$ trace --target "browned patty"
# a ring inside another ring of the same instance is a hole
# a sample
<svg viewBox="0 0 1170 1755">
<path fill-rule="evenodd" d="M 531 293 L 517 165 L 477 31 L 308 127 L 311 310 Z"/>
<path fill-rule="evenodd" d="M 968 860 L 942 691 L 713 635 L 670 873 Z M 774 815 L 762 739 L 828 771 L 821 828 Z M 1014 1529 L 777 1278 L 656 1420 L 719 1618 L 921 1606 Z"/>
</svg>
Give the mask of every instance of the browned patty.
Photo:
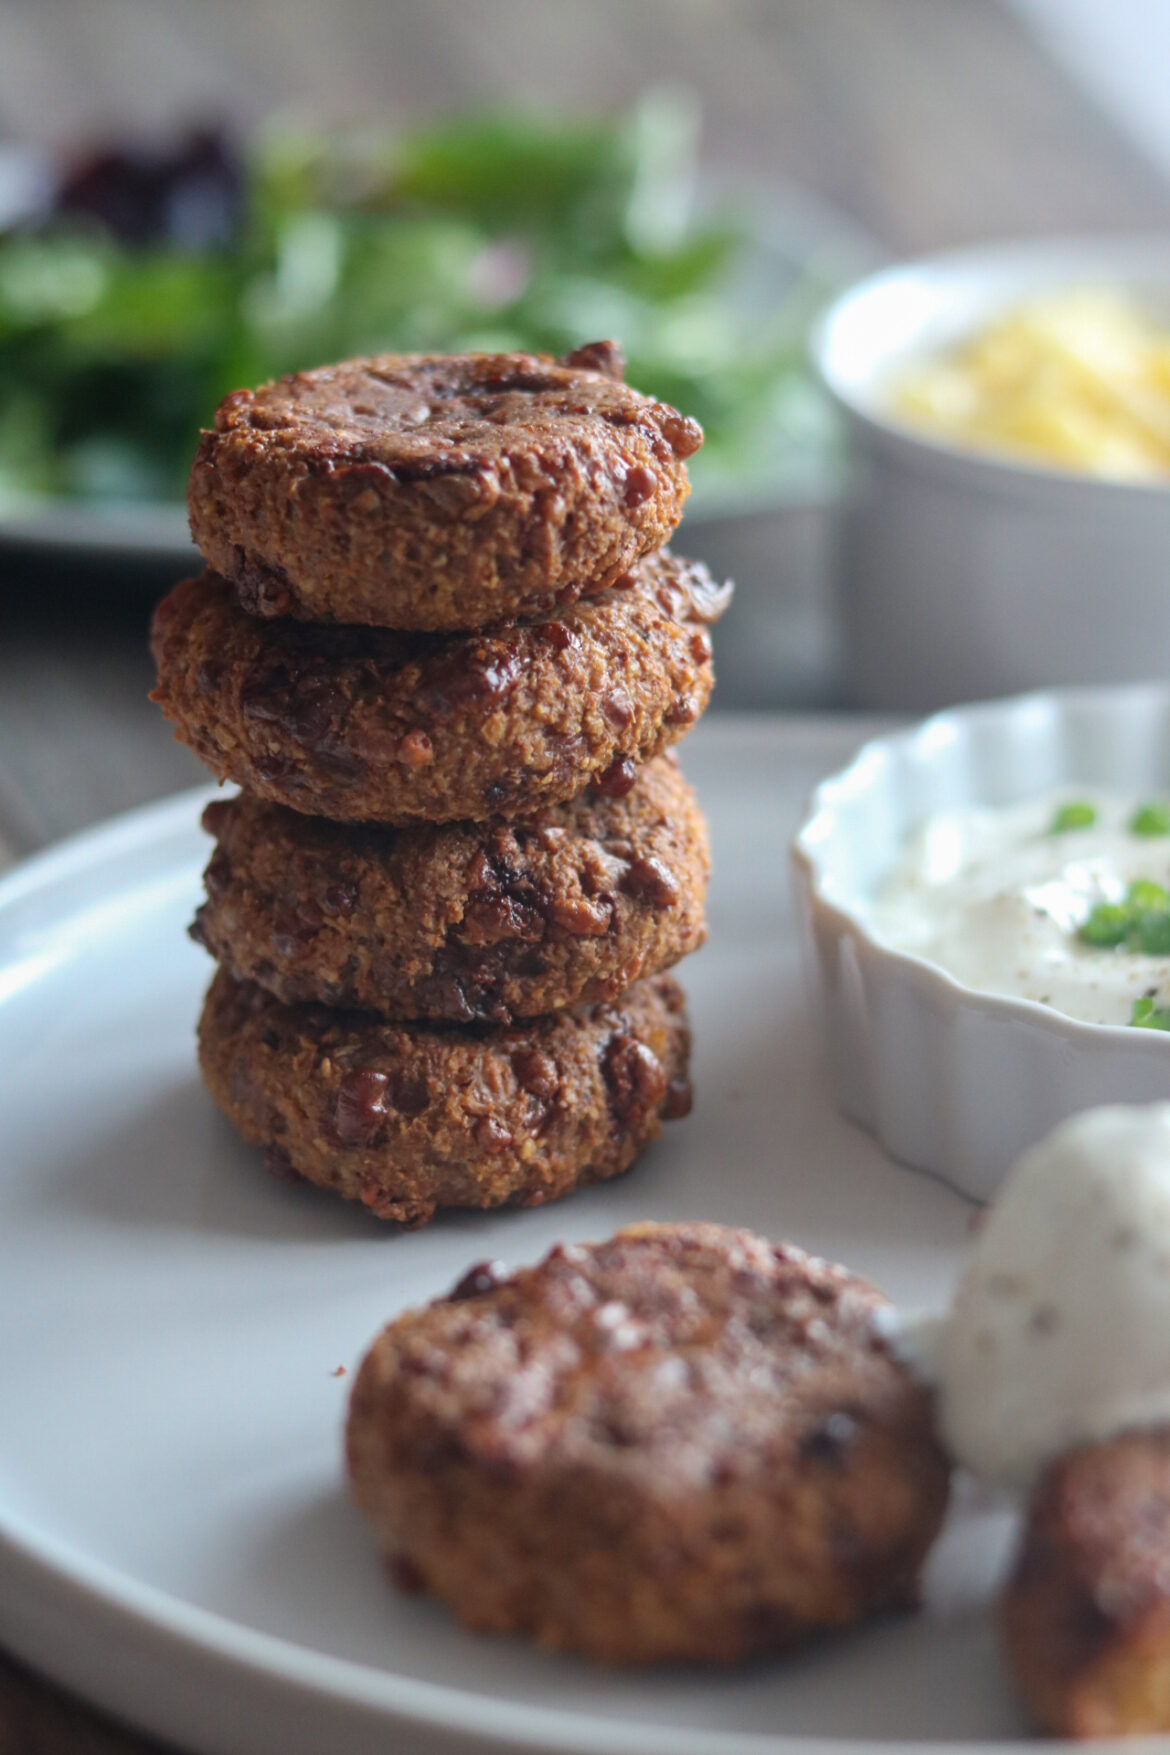
<svg viewBox="0 0 1170 1755">
<path fill-rule="evenodd" d="M 639 770 L 632 790 L 622 799 L 591 792 L 530 818 L 407 828 L 333 824 L 243 795 L 209 805 L 203 824 L 219 841 L 205 874 L 207 896 L 191 933 L 238 976 L 256 981 L 287 1003 L 313 1002 L 374 1010 L 392 1018 L 463 1022 L 530 1017 L 584 1001 L 615 1000 L 635 979 L 662 971 L 699 946 L 705 937 L 704 905 L 709 859 L 705 822 L 671 753 Z"/>
<path fill-rule="evenodd" d="M 933 1432 L 929 1395 L 887 1351 L 872 1321 L 882 1295 L 841 1268 L 743 1232 L 696 1223 L 634 1226 L 601 1245 L 557 1247 L 540 1265 L 503 1278 L 490 1263 L 471 1270 L 447 1298 L 399 1317 L 376 1340 L 356 1379 L 348 1420 L 348 1456 L 354 1496 L 371 1519 L 399 1584 L 440 1596 L 474 1630 L 529 1634 L 541 1644 L 621 1665 L 665 1660 L 736 1661 L 913 1600 L 920 1563 L 942 1520 L 949 1468 Z"/>
<path fill-rule="evenodd" d="M 626 1170 L 667 1120 L 688 1112 L 688 1036 L 682 991 L 668 975 L 637 983 L 617 1002 L 573 1009 L 512 1027 L 392 1025 L 369 1016 L 312 1006 L 291 1007 L 220 969 L 208 992 L 199 1029 L 200 1067 L 211 1095 L 249 1144 L 268 1149 L 271 1168 L 364 1204 L 375 1216 L 413 1227 L 427 1222 L 439 1207 L 535 1206 Z"/>
<path fill-rule="evenodd" d="M 193 538 L 210 564 L 234 583 L 252 613 L 423 630 L 469 629 L 545 612 L 607 586 L 639 558 L 660 546 L 678 524 L 689 489 L 684 461 L 703 441 L 696 422 L 621 383 L 622 361 L 615 344 L 601 342 L 558 361 L 540 354 L 388 355 L 345 362 L 228 396 L 200 444 L 190 477 L 188 501 Z"/>
<path fill-rule="evenodd" d="M 731 588 L 716 589 L 705 569 L 662 552 L 639 563 L 622 588 L 582 601 L 552 620 L 498 626 L 484 633 L 442 636 L 259 620 L 242 612 L 229 585 L 210 572 L 176 587 L 155 610 L 151 636 L 159 683 L 152 696 L 212 772 L 274 802 L 317 816 L 390 822 L 475 820 L 528 812 L 567 800 L 592 783 L 617 793 L 633 784 L 634 768 L 681 738 L 702 712 L 713 684 L 707 623 L 723 613 Z"/>
<path fill-rule="evenodd" d="M 1170 1731 L 1170 1429 L 1131 1433 L 1074 1451 L 1051 1466 L 1038 1482 L 1029 1508 L 1019 1555 L 1000 1607 L 1006 1656 L 1022 1697 L 1039 1728 L 1054 1735 L 1087 1738 Z"/>
</svg>

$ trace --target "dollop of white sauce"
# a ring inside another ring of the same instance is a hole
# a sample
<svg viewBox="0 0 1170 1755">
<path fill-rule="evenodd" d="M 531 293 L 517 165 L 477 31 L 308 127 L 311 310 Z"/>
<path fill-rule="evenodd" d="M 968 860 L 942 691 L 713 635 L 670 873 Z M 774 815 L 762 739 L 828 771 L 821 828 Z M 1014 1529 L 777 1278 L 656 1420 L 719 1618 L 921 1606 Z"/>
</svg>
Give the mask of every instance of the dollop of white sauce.
<svg viewBox="0 0 1170 1755">
<path fill-rule="evenodd" d="M 1145 1107 L 1110 1107 L 1084 1112 L 1062 1125 L 1018 1161 L 973 1244 L 948 1317 L 935 1325 L 929 1361 L 937 1382 L 939 1426 L 954 1457 L 990 1485 L 1024 1490 L 1047 1463 L 1079 1444 L 1101 1441 L 1123 1431 L 1163 1425 L 1170 1419 L 1170 1103 Z"/>
<path fill-rule="evenodd" d="M 970 988 L 1034 1000 L 1081 1021 L 1104 1024 L 1129 1024 L 1135 999 L 1150 995 L 1161 1006 L 1170 1004 L 1170 957 L 1086 946 L 1076 934 L 1096 904 L 1123 902 L 1130 883 L 1145 878 L 1170 888 L 1170 838 L 1133 835 L 1127 825 L 1143 799 L 1123 798 L 1090 789 L 1064 789 L 1017 806 L 941 813 L 927 821 L 866 907 L 866 925 L 883 944 L 930 960 Z M 1092 803 L 1098 815 L 1092 827 L 1050 833 L 1056 811 L 1069 801 Z"/>
</svg>

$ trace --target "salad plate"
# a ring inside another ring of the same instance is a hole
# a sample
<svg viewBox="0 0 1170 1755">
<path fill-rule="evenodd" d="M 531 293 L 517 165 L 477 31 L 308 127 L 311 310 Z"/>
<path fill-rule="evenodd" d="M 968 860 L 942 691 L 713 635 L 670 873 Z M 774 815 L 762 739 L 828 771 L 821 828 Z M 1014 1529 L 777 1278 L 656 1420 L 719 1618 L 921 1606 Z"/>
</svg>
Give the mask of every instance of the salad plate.
<svg viewBox="0 0 1170 1755">
<path fill-rule="evenodd" d="M 487 1755 L 519 1750 L 604 1755 L 795 1755 L 796 1750 L 1023 1747 L 1023 1730 L 996 1655 L 991 1596 L 1013 1525 L 1007 1513 L 962 1496 L 928 1567 L 924 1607 L 782 1660 L 731 1671 L 618 1672 L 462 1631 L 436 1604 L 394 1593 L 344 1489 L 339 1438 L 353 1370 L 377 1328 L 400 1309 L 443 1293 L 475 1259 L 533 1262 L 556 1241 L 599 1238 L 636 1219 L 708 1218 L 794 1241 L 871 1277 L 906 1307 L 941 1306 L 969 1232 L 973 1208 L 941 1184 L 900 1167 L 835 1113 L 804 993 L 786 887 L 785 847 L 813 784 L 844 761 L 870 726 L 850 720 L 726 716 L 703 724 L 686 744 L 684 761 L 710 819 L 715 858 L 708 947 L 684 969 L 695 1034 L 696 1105 L 627 1176 L 542 1210 L 447 1215 L 417 1234 L 396 1235 L 326 1197 L 273 1182 L 214 1110 L 195 1073 L 193 1027 L 211 965 L 185 936 L 208 846 L 197 825 L 205 792 L 185 795 L 95 830 L 11 872 L 0 884 L 0 1090 L 7 1144 L 0 1173 L 0 1394 L 8 1413 L 0 1466 L 0 1642 L 54 1678 L 151 1732 L 213 1755 L 358 1755 L 408 1746 L 414 1755 Z"/>
<path fill-rule="evenodd" d="M 112 564 L 126 560 L 161 567 L 190 568 L 198 564 L 198 556 L 190 537 L 185 508 L 178 504 L 92 503 L 51 499 L 14 507 L 0 515 L 0 550 L 18 558 L 23 553 L 47 562 L 83 559 Z"/>
<path fill-rule="evenodd" d="M 272 126 L 245 146 L 205 129 L 156 148 L 111 140 L 74 164 L 0 146 L 0 552 L 183 568 L 194 560 L 181 496 L 196 433 L 228 390 L 322 361 L 372 352 L 533 349 L 557 354 L 603 334 L 621 339 L 631 382 L 702 420 L 709 440 L 696 468 L 691 524 L 763 519 L 785 504 L 822 500 L 837 483 L 833 420 L 805 362 L 805 335 L 814 310 L 830 290 L 876 264 L 877 248 L 844 217 L 801 189 L 723 187 L 698 169 L 696 106 L 683 92 L 649 91 L 625 112 L 558 119 L 523 112 L 460 116 L 405 134 Z"/>
</svg>

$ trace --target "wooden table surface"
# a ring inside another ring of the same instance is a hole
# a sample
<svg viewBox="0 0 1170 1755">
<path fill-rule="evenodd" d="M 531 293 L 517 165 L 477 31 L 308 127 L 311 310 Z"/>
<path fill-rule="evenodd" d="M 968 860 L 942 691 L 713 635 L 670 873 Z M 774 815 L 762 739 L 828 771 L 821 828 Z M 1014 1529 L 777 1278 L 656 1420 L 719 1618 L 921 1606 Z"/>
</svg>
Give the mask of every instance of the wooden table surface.
<svg viewBox="0 0 1170 1755">
<path fill-rule="evenodd" d="M 198 0 L 0 0 L 0 138 L 57 141 L 128 124 L 162 128 L 179 118 L 217 116 L 245 124 L 284 104 L 330 115 L 414 116 L 463 104 L 538 99 L 556 106 L 621 102 L 655 79 L 683 80 L 703 97 L 708 158 L 717 171 L 794 183 L 815 192 L 895 255 L 993 235 L 1163 228 L 1170 219 L 1170 188 L 1061 75 L 995 0 L 542 0 Z M 146 613 L 166 579 L 147 573 L 40 564 L 0 551 L 0 840 L 22 853 L 119 809 L 198 781 L 201 772 L 147 703 Z M 0 1755 L 132 1755 L 158 1746 L 107 1722 L 0 1657 Z M 786 546 L 809 553 L 808 515 L 796 513 L 778 538 L 777 571 L 783 575 Z"/>
</svg>

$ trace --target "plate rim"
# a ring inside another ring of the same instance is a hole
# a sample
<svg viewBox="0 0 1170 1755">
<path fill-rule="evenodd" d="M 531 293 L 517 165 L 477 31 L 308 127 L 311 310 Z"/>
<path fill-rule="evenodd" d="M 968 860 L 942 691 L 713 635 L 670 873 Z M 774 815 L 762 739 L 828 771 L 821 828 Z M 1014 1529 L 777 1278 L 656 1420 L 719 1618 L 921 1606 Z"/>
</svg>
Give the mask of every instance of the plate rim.
<svg viewBox="0 0 1170 1755">
<path fill-rule="evenodd" d="M 104 565 L 122 559 L 137 566 L 194 570 L 203 564 L 197 547 L 186 530 L 186 514 L 180 502 L 144 502 L 127 504 L 124 518 L 105 509 L 62 498 L 49 498 L 0 511 L 0 551 L 38 561 L 60 556 Z M 835 481 L 797 478 L 764 491 L 749 491 L 736 496 L 709 493 L 685 513 L 690 531 L 724 523 L 776 518 L 797 509 L 829 510 L 837 503 L 839 491 Z"/>
</svg>

